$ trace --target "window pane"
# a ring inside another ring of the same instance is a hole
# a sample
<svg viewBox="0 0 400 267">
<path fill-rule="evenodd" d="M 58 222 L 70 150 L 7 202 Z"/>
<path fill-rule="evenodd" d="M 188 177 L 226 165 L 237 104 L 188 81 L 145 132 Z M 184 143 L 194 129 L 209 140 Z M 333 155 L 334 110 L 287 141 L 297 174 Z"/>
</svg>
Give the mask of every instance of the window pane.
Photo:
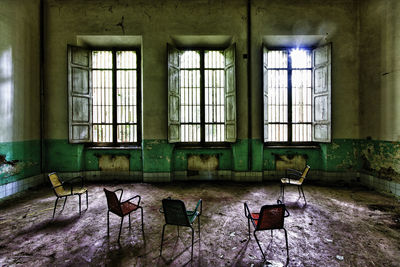
<svg viewBox="0 0 400 267">
<path fill-rule="evenodd" d="M 292 136 L 293 142 L 310 142 L 311 140 L 311 124 L 293 124 L 292 127 Z"/>
<path fill-rule="evenodd" d="M 205 51 L 205 68 L 218 68 L 223 69 L 225 66 L 225 61 L 223 51 Z"/>
<path fill-rule="evenodd" d="M 294 49 L 290 50 L 290 53 L 292 68 L 311 68 L 311 52 L 310 50 L 298 49 Z"/>
<path fill-rule="evenodd" d="M 274 142 L 284 142 L 288 141 L 288 125 L 286 124 L 270 124 L 268 127 L 268 133 L 269 141 Z"/>
<path fill-rule="evenodd" d="M 276 50 L 274 51 L 268 51 L 267 58 L 268 69 L 269 68 L 287 68 L 288 66 L 288 54 L 286 50 Z"/>
<path fill-rule="evenodd" d="M 185 51 L 181 53 L 180 64 L 181 64 L 180 79 L 180 95 L 181 133 L 181 142 L 200 142 L 201 138 L 200 123 L 201 112 L 200 99 L 200 51 Z"/>
<path fill-rule="evenodd" d="M 180 67 L 183 68 L 200 68 L 200 52 L 198 51 L 182 51 L 180 55 Z"/>
<path fill-rule="evenodd" d="M 225 109 L 225 73 L 224 69 L 225 65 L 225 59 L 222 51 L 205 51 L 205 78 L 205 100 L 204 98 L 205 106 L 205 142 L 222 142 L 225 140 L 224 127 L 225 117 L 224 113 Z"/>
<path fill-rule="evenodd" d="M 92 67 L 96 69 L 112 69 L 112 52 L 110 51 L 92 51 Z"/>
<path fill-rule="evenodd" d="M 268 70 L 268 122 L 288 122 L 288 83 L 287 85 L 288 78 L 287 76 L 288 74 L 286 70 Z"/>
<path fill-rule="evenodd" d="M 134 51 L 118 51 L 116 52 L 117 60 L 117 69 L 136 69 L 137 67 L 137 63 L 136 52 Z"/>
<path fill-rule="evenodd" d="M 311 122 L 311 70 L 293 70 L 292 73 L 292 122 Z"/>
<path fill-rule="evenodd" d="M 137 142 L 137 125 L 118 125 L 117 128 L 117 142 Z"/>
</svg>

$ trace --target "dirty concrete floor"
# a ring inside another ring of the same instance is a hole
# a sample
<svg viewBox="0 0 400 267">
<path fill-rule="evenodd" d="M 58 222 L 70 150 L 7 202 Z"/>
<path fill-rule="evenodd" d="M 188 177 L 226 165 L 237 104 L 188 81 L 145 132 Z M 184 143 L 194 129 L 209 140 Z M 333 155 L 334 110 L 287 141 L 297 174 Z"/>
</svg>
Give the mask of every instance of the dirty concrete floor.
<svg viewBox="0 0 400 267">
<path fill-rule="evenodd" d="M 50 188 L 42 188 L 21 193 L 0 201 L 0 266 L 20 265 L 25 266 L 228 266 L 281 266 L 286 263 L 286 255 L 283 231 L 275 231 L 272 239 L 269 232 L 258 234 L 270 265 L 263 262 L 261 254 L 253 236 L 248 240 L 247 220 L 244 216 L 243 202 L 247 202 L 254 213 L 264 204 L 274 204 L 279 196 L 279 184 L 263 183 L 246 184 L 221 182 L 217 183 L 198 182 L 194 183 L 149 184 L 142 183 L 126 184 L 89 184 L 89 209 L 78 216 L 78 197 L 68 198 L 64 211 L 60 214 L 63 201 L 59 201 L 55 219 L 51 219 L 55 198 Z M 285 201 L 291 214 L 284 222 L 288 233 L 290 256 L 289 266 L 400 266 L 400 206 L 398 200 L 361 188 L 334 188 L 306 185 L 304 187 L 308 205 L 304 206 L 303 200 L 298 198 L 297 188 L 287 188 Z M 185 230 L 182 226 L 178 239 L 176 227 L 167 226 L 163 250 L 163 257 L 159 257 L 161 234 L 164 218 L 159 212 L 161 199 L 169 196 L 184 200 L 188 208 L 193 208 L 199 198 L 203 198 L 203 214 L 201 218 L 201 239 L 199 240 L 196 219 L 195 226 L 194 260 L 190 263 L 190 230 Z M 120 245 L 117 242 L 120 218 L 111 214 L 110 225 L 110 239 L 107 238 L 106 203 L 103 187 L 111 189 L 124 188 L 124 199 L 139 193 L 142 197 L 142 205 L 144 209 L 144 237 L 140 227 L 140 217 L 138 212 L 132 213 L 132 228 L 128 228 L 128 218 L 124 220 Z"/>
</svg>

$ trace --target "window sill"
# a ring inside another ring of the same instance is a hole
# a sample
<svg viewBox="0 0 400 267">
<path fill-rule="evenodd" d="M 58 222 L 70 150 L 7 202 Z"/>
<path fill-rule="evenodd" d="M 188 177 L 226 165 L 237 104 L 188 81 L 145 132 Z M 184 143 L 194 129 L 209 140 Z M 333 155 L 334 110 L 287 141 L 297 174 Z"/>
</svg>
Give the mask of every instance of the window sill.
<svg viewBox="0 0 400 267">
<path fill-rule="evenodd" d="M 231 144 L 230 143 L 226 143 L 212 144 L 213 143 L 207 144 L 194 144 L 180 143 L 176 143 L 175 146 L 176 149 L 183 149 L 181 150 L 190 149 L 227 149 L 231 148 Z"/>
<path fill-rule="evenodd" d="M 274 144 L 268 145 L 270 144 L 264 144 L 264 148 L 281 149 L 320 149 L 320 146 L 316 144 L 308 145 L 280 145 Z"/>
<path fill-rule="evenodd" d="M 89 147 L 85 147 L 85 149 L 90 150 L 140 150 L 141 148 L 141 146 L 87 146 Z"/>
</svg>

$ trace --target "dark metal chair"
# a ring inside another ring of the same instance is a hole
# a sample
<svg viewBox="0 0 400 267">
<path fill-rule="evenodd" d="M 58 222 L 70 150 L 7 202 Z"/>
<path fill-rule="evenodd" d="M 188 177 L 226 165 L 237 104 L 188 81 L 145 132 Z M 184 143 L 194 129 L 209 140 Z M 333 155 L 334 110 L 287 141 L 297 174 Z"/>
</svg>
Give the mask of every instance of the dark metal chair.
<svg viewBox="0 0 400 267">
<path fill-rule="evenodd" d="M 165 227 L 167 225 L 176 225 L 178 228 L 178 237 L 179 235 L 179 226 L 191 227 L 192 233 L 192 243 L 191 256 L 191 260 L 193 260 L 193 254 L 194 234 L 194 230 L 192 226 L 197 216 L 198 219 L 198 223 L 199 239 L 200 237 L 200 216 L 202 212 L 202 200 L 200 199 L 197 203 L 196 208 L 192 211 L 187 211 L 184 202 L 180 200 L 170 199 L 172 198 L 162 199 L 162 209 L 159 211 L 164 214 L 165 220 L 165 224 L 163 225 L 161 245 L 160 252 L 160 256 L 162 255 L 162 251 L 164 235 Z"/>
<path fill-rule="evenodd" d="M 265 256 L 258 239 L 256 233 L 257 231 L 271 230 L 271 237 L 273 235 L 272 230 L 279 229 L 283 229 L 285 235 L 287 255 L 287 262 L 289 262 L 289 253 L 287 233 L 286 229 L 284 227 L 284 218 L 290 215 L 285 206 L 279 199 L 278 204 L 272 205 L 266 205 L 262 206 L 259 213 L 251 213 L 247 204 L 248 203 L 244 203 L 245 216 L 248 220 L 249 240 L 250 238 L 250 222 L 252 223 L 255 229 L 253 233 L 256 241 L 260 249 L 265 261 Z"/>
<path fill-rule="evenodd" d="M 307 203 L 302 186 L 303 182 L 307 176 L 308 173 L 310 169 L 310 165 L 306 165 L 306 166 L 302 172 L 292 169 L 287 169 L 286 172 L 286 177 L 282 178 L 281 179 L 281 193 L 283 203 L 284 201 L 285 186 L 288 185 L 293 185 L 297 186 L 299 194 L 299 197 L 301 197 L 301 192 L 304 199 L 306 205 Z"/>
<path fill-rule="evenodd" d="M 86 199 L 87 209 L 88 207 L 88 191 L 84 186 L 83 188 L 84 178 L 81 176 L 75 177 L 68 180 L 62 181 L 61 182 L 56 172 L 55 172 L 48 174 L 49 179 L 52 185 L 52 187 L 57 198 L 56 199 L 54 208 L 53 213 L 53 219 L 54 217 L 59 197 L 60 198 L 65 198 L 63 206 L 61 212 L 63 211 L 68 196 L 78 195 L 79 197 L 79 214 L 81 214 L 81 195 L 85 193 L 86 193 Z M 74 187 L 72 183 L 71 182 L 78 179 L 82 182 L 81 183 L 80 187 Z M 71 187 L 70 188 L 69 190 L 65 189 L 64 185 L 65 186 Z"/>
<path fill-rule="evenodd" d="M 109 213 L 111 212 L 120 217 L 121 217 L 121 221 L 119 233 L 118 238 L 118 243 L 119 243 L 124 216 L 129 215 L 129 229 L 131 226 L 130 213 L 139 209 L 141 210 L 141 216 L 142 232 L 144 231 L 143 226 L 143 209 L 140 205 L 141 197 L 137 195 L 125 201 L 121 202 L 121 200 L 123 193 L 123 189 L 118 189 L 114 191 L 111 191 L 104 188 L 104 191 L 106 195 L 108 207 L 107 216 L 107 235 L 109 238 Z M 116 194 L 117 190 L 121 192 L 119 199 L 118 199 Z M 136 204 L 130 201 L 137 198 L 139 199 Z"/>
</svg>

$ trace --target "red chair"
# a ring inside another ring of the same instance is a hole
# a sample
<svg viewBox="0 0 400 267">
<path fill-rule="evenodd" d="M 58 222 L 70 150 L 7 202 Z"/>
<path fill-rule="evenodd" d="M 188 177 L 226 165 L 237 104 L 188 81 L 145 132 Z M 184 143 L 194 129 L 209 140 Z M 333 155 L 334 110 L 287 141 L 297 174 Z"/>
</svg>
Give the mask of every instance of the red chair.
<svg viewBox="0 0 400 267">
<path fill-rule="evenodd" d="M 279 199 L 278 204 L 274 205 L 266 205 L 262 206 L 259 213 L 251 213 L 248 207 L 247 203 L 244 203 L 245 215 L 248 220 L 249 238 L 250 240 L 250 221 L 251 221 L 255 229 L 253 233 L 256 241 L 262 253 L 264 259 L 265 261 L 265 256 L 255 232 L 267 230 L 271 230 L 271 237 L 272 235 L 272 230 L 279 229 L 283 229 L 285 234 L 286 245 L 287 255 L 287 262 L 289 262 L 289 254 L 287 232 L 284 226 L 284 218 L 290 215 L 285 206 Z"/>
<path fill-rule="evenodd" d="M 143 225 L 143 210 L 141 206 L 139 206 L 141 199 L 140 195 L 137 195 L 125 201 L 121 202 L 121 200 L 123 193 L 123 189 L 118 189 L 114 191 L 110 191 L 104 188 L 104 191 L 106 195 L 108 207 L 107 216 L 107 234 L 109 238 L 109 213 L 111 212 L 120 217 L 121 217 L 121 221 L 119 233 L 118 238 L 118 243 L 119 243 L 124 216 L 129 215 L 129 229 L 131 226 L 130 213 L 139 209 L 141 210 L 141 214 L 142 232 L 144 232 Z M 116 191 L 122 191 L 118 200 L 116 193 Z M 130 201 L 138 197 L 138 200 L 136 204 Z"/>
</svg>

